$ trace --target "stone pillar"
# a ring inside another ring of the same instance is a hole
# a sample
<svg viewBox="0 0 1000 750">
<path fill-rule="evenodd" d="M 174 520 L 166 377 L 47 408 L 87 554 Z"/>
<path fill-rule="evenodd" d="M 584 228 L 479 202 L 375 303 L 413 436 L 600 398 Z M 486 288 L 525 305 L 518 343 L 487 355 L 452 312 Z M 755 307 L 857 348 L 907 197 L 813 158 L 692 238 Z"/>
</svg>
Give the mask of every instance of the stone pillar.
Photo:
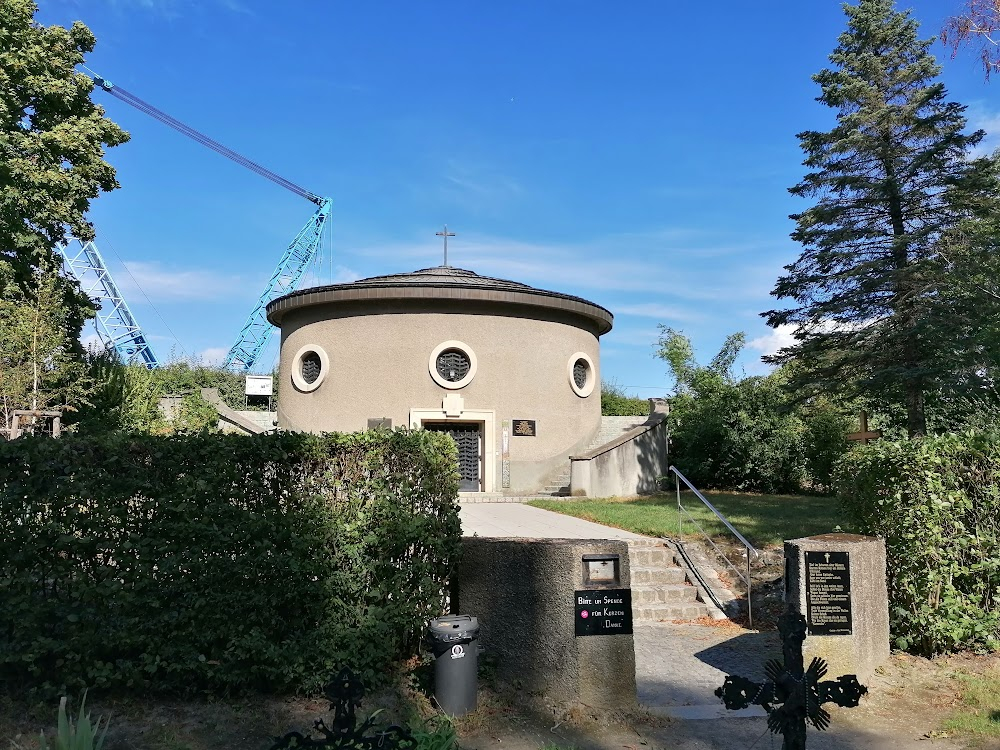
<svg viewBox="0 0 1000 750">
<path fill-rule="evenodd" d="M 625 709 L 637 706 L 628 549 L 626 542 L 606 540 L 550 539 L 515 539 L 466 537 L 454 588 L 453 613 L 475 615 L 481 624 L 480 643 L 485 649 L 484 657 L 494 661 L 498 681 L 520 690 L 529 699 L 553 702 L 568 707 L 579 703 L 603 709 Z"/>
<path fill-rule="evenodd" d="M 792 610 L 805 616 L 808 630 L 803 649 L 806 667 L 813 657 L 820 657 L 828 661 L 830 678 L 854 673 L 863 684 L 890 655 L 885 543 L 878 538 L 842 533 L 831 533 L 787 541 L 784 546 L 785 562 L 785 600 Z"/>
</svg>

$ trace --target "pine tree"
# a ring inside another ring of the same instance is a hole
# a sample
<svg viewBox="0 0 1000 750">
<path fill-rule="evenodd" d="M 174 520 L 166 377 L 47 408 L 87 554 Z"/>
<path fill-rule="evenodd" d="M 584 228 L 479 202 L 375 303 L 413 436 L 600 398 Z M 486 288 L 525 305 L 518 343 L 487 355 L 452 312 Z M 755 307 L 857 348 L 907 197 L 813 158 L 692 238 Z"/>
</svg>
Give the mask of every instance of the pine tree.
<svg viewBox="0 0 1000 750">
<path fill-rule="evenodd" d="M 937 248 L 942 235 L 967 217 L 986 210 L 996 198 L 994 171 L 988 159 L 970 160 L 970 150 L 983 139 L 982 131 L 966 134 L 965 106 L 947 100 L 936 60 L 927 52 L 932 40 L 918 39 L 918 23 L 906 12 L 896 12 L 892 0 L 864 0 L 845 7 L 848 25 L 830 59 L 833 65 L 813 77 L 822 89 L 818 100 L 837 111 L 835 128 L 828 132 L 805 131 L 799 135 L 809 173 L 790 193 L 818 199 L 812 207 L 791 217 L 798 223 L 791 237 L 803 245 L 802 254 L 777 281 L 772 296 L 791 301 L 794 306 L 762 313 L 771 326 L 793 324 L 796 343 L 768 359 L 773 363 L 796 362 L 796 386 L 814 390 L 840 390 L 899 403 L 906 409 L 906 428 L 911 436 L 924 434 L 926 427 L 925 399 L 928 391 L 950 381 L 952 371 L 968 368 L 967 358 L 954 341 L 942 347 L 943 321 L 940 289 L 949 271 Z"/>
</svg>

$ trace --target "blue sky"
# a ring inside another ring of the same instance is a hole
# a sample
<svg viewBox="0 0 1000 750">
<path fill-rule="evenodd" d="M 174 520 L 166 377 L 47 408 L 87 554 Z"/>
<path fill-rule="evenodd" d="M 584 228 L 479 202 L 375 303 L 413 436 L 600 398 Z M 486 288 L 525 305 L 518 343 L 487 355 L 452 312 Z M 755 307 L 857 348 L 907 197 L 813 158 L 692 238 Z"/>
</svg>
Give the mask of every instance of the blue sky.
<svg viewBox="0 0 1000 750">
<path fill-rule="evenodd" d="M 831 127 L 833 113 L 815 101 L 819 89 L 809 77 L 824 66 L 845 24 L 840 2 L 795 3 L 519 0 L 507 2 L 266 2 L 262 0 L 43 0 L 38 17 L 43 24 L 85 21 L 99 40 L 88 66 L 166 112 L 314 192 L 334 198 L 334 215 L 319 280 L 324 283 L 413 270 L 441 263 L 440 227 L 457 233 L 448 246 L 451 265 L 586 297 L 615 313 L 615 329 L 602 338 L 602 375 L 640 396 L 663 395 L 670 386 L 664 364 L 652 356 L 660 322 L 686 332 L 703 362 L 714 354 L 727 334 L 742 329 L 751 343 L 740 363 L 748 375 L 767 371 L 758 358 L 780 340 L 757 314 L 775 305 L 769 293 L 782 267 L 799 255 L 788 214 L 808 205 L 786 193 L 803 175 L 796 132 Z M 186 355 L 217 362 L 232 344 L 287 244 L 312 214 L 313 205 L 198 145 L 98 90 L 93 95 L 133 138 L 109 153 L 123 188 L 96 200 L 91 213 L 101 250 L 161 360 Z M 990 131 L 989 147 L 1000 147 L 1000 83 L 986 84 L 971 51 L 952 60 L 937 46 L 951 98 L 969 105 L 970 124 Z M 909 4 L 929 37 L 961 0 L 921 0 Z M 272 343 L 259 364 L 267 370 L 277 355 Z"/>
</svg>

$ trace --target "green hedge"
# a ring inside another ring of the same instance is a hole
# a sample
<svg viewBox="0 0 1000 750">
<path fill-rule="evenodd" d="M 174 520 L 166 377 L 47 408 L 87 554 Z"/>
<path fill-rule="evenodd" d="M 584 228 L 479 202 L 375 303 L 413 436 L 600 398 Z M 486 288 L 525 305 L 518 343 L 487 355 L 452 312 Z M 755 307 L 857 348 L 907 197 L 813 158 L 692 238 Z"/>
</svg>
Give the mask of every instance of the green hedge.
<svg viewBox="0 0 1000 750">
<path fill-rule="evenodd" d="M 442 612 L 445 586 L 460 546 L 455 445 L 444 435 L 430 432 L 378 431 L 346 435 L 275 434 L 250 437 L 220 435 L 29 438 L 0 445 L 0 690 L 52 695 L 87 686 L 173 693 L 314 690 L 345 664 L 369 681 L 378 677 L 412 644 L 428 618 Z"/>
<path fill-rule="evenodd" d="M 1000 644 L 1000 434 L 967 433 L 911 441 L 879 442 L 853 449 L 837 466 L 836 488 L 853 525 L 862 532 L 886 538 L 891 629 L 897 646 L 924 655 L 957 650 L 996 650 Z"/>
</svg>

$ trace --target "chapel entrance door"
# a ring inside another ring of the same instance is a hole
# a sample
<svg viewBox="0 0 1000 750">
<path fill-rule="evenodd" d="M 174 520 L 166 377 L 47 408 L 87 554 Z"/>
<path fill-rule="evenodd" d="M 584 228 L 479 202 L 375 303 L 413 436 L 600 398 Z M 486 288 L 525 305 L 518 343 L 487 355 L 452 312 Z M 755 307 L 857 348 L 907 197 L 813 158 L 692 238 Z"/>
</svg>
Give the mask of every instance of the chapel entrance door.
<svg viewBox="0 0 1000 750">
<path fill-rule="evenodd" d="M 444 422 L 442 423 L 424 423 L 423 427 L 428 430 L 444 432 L 451 435 L 456 444 L 458 451 L 458 465 L 460 477 L 459 490 L 465 492 L 477 492 L 481 490 L 482 436 L 482 424 L 475 422 Z"/>
</svg>

